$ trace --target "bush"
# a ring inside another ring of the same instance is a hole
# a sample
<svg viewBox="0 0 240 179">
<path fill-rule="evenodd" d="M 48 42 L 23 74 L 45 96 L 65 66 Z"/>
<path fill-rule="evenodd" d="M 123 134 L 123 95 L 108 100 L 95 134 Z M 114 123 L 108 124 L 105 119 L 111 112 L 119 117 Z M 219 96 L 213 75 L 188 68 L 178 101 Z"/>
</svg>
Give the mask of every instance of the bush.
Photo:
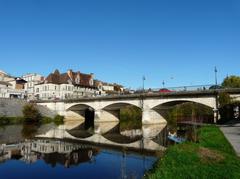
<svg viewBox="0 0 240 179">
<path fill-rule="evenodd" d="M 220 107 L 224 107 L 226 105 L 230 104 L 232 100 L 229 94 L 225 92 L 221 92 L 219 95 L 219 96 L 218 100 L 219 98 L 219 103 Z"/>
<path fill-rule="evenodd" d="M 121 130 L 136 129 L 141 128 L 142 124 L 142 113 L 141 109 L 138 108 L 134 106 L 126 106 L 128 107 L 121 108 L 120 113 L 120 128 Z"/>
<path fill-rule="evenodd" d="M 41 117 L 41 116 L 36 106 L 37 105 L 31 104 L 26 104 L 23 108 L 23 115 L 26 123 L 27 122 L 39 122 L 39 121 Z"/>
</svg>

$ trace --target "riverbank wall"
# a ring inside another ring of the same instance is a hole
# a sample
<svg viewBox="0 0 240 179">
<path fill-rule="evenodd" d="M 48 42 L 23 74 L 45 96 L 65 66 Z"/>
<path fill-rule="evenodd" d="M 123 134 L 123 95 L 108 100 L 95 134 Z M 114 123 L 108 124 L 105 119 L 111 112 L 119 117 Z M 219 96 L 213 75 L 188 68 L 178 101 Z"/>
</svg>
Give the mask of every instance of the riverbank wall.
<svg viewBox="0 0 240 179">
<path fill-rule="evenodd" d="M 0 116 L 11 117 L 22 117 L 23 115 L 22 110 L 25 105 L 29 103 L 26 100 L 16 99 L 0 98 Z M 37 107 L 42 116 L 51 117 L 52 119 L 55 115 L 56 117 L 56 113 L 47 108 L 48 107 L 37 105 Z"/>
</svg>

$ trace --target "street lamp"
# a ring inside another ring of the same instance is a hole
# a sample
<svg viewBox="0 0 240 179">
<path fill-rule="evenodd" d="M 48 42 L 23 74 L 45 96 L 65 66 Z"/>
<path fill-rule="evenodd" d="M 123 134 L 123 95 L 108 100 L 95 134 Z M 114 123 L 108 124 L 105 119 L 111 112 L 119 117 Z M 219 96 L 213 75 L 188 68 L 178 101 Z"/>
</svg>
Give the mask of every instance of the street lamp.
<svg viewBox="0 0 240 179">
<path fill-rule="evenodd" d="M 145 81 L 146 79 L 144 75 L 142 79 L 143 83 L 143 84 L 142 88 L 143 86 L 142 90 L 143 88 L 143 92 L 144 94 L 145 86 Z"/>
<path fill-rule="evenodd" d="M 214 113 L 215 117 L 214 118 L 214 123 L 216 123 L 219 117 L 219 113 L 218 108 L 219 104 L 218 99 L 218 93 L 216 93 L 216 109 L 214 109 Z M 217 73 L 218 71 L 216 65 L 214 69 L 215 75 L 215 82 L 216 88 L 217 90 L 217 84 L 218 86 L 217 79 Z"/>
<path fill-rule="evenodd" d="M 218 71 L 216 65 L 214 70 L 215 74 L 215 85 L 217 85 L 218 84 L 217 79 L 217 73 Z"/>
<path fill-rule="evenodd" d="M 164 79 L 162 83 L 163 87 L 164 89 L 165 83 Z"/>
</svg>

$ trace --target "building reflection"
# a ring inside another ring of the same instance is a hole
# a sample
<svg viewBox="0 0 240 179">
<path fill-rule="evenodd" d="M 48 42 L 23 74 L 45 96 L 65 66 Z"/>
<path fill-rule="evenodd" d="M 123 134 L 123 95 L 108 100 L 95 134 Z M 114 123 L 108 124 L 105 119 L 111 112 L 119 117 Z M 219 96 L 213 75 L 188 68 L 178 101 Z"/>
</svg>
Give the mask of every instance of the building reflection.
<svg viewBox="0 0 240 179">
<path fill-rule="evenodd" d="M 16 131 L 16 133 L 9 133 L 12 137 L 8 138 L 3 130 L 4 138 L 0 141 L 6 144 L 1 144 L 0 145 L 0 162 L 11 159 L 23 161 L 30 164 L 42 159 L 53 167 L 58 164 L 69 167 L 85 162 L 92 162 L 99 151 L 99 145 L 107 147 L 149 152 L 161 151 L 165 150 L 165 146 L 167 145 L 167 128 L 166 124 L 143 125 L 141 129 L 128 129 L 120 130 L 119 123 L 101 123 L 94 126 L 94 129 L 89 130 L 85 130 L 83 125 L 80 123 L 70 123 L 66 125 L 55 126 L 49 125 L 31 127 L 33 126 L 24 126 L 18 130 L 11 129 L 11 131 Z M 19 139 L 14 141 L 12 138 L 16 135 L 15 139 Z M 17 137 L 21 134 L 21 138 Z M 72 142 L 65 142 L 70 141 Z"/>
<path fill-rule="evenodd" d="M 93 162 L 95 157 L 100 151 L 100 149 L 80 144 L 71 143 L 58 140 L 48 139 L 49 140 L 41 139 L 36 139 L 34 140 L 27 140 L 24 142 L 9 145 L 5 144 L 0 144 L 0 161 L 1 163 L 8 160 L 20 160 L 26 163 L 31 164 L 37 162 L 38 160 L 42 160 L 54 167 L 58 164 L 62 165 L 68 168 L 72 166 L 76 166 L 82 163 L 89 162 Z"/>
</svg>

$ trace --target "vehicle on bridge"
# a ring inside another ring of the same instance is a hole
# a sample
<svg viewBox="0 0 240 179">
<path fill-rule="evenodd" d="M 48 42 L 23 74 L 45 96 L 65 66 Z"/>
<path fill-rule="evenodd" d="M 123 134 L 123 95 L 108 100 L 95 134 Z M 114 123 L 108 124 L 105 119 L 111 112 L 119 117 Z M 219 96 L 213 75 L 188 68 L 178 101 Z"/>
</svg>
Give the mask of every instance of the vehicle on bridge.
<svg viewBox="0 0 240 179">
<path fill-rule="evenodd" d="M 223 87 L 219 85 L 214 85 L 210 87 L 209 86 L 209 90 L 219 89 L 223 89 Z"/>
<path fill-rule="evenodd" d="M 166 88 L 163 88 L 158 91 L 161 93 L 166 93 L 175 92 L 172 90 L 170 90 Z"/>
</svg>

